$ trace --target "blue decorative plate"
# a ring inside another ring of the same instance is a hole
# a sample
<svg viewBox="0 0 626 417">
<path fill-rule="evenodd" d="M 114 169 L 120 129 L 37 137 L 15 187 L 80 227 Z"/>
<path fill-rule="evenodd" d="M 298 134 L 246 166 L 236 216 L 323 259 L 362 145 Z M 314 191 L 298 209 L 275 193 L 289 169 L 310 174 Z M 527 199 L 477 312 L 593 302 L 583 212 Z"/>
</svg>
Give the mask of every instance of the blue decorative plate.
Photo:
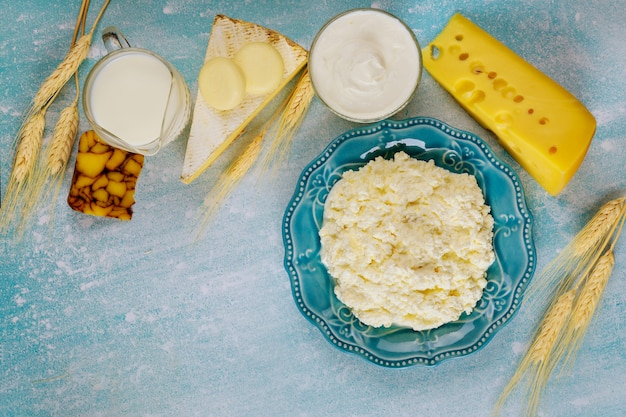
<svg viewBox="0 0 626 417">
<path fill-rule="evenodd" d="M 489 146 L 473 134 L 455 129 L 435 119 L 419 117 L 402 121 L 384 121 L 346 132 L 331 142 L 324 152 L 306 167 L 300 177 L 294 194 L 286 210 L 283 225 L 283 239 L 286 251 L 285 266 L 290 277 L 293 296 L 298 307 L 304 316 L 321 330 L 324 336 L 336 347 L 361 356 L 378 365 L 389 367 L 404 367 L 418 364 L 434 365 L 443 360 L 472 353 L 485 345 L 504 324 L 509 321 L 521 303 L 522 295 L 535 270 L 535 251 L 531 228 L 533 218 L 527 208 L 521 183 L 515 172 L 495 156 Z M 488 283 L 479 302 L 470 315 L 463 314 L 459 320 L 431 330 L 417 331 L 404 327 L 375 328 L 362 324 L 334 294 L 334 282 L 320 259 L 320 240 L 318 235 L 323 219 L 324 202 L 331 188 L 345 170 L 356 170 L 378 156 L 389 158 L 400 149 L 419 160 L 434 160 L 435 164 L 456 173 L 468 173 L 475 176 L 494 217 L 494 244 L 496 259 L 487 272 Z"/>
</svg>

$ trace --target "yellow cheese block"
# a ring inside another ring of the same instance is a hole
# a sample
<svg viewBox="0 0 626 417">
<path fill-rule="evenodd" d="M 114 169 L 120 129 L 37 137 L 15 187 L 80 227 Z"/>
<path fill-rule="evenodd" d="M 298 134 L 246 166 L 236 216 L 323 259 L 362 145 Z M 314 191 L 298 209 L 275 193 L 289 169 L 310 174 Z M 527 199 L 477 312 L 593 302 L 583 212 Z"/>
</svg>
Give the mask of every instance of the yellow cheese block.
<svg viewBox="0 0 626 417">
<path fill-rule="evenodd" d="M 461 15 L 456 13 L 437 37 L 423 49 L 424 65 L 430 74 L 484 127 L 494 132 L 505 149 L 552 195 L 558 194 L 566 185 L 582 163 L 596 129 L 596 120 L 579 100 L 554 81 L 520 57 L 485 31 Z"/>
<path fill-rule="evenodd" d="M 265 42 L 270 44 L 280 53 L 284 64 L 282 77 L 277 87 L 270 93 L 259 95 L 248 94 L 236 108 L 228 110 L 218 110 L 206 103 L 201 94 L 197 95 L 181 177 L 183 183 L 190 183 L 215 161 L 220 154 L 234 141 L 254 118 L 307 63 L 308 52 L 296 43 L 277 32 L 256 24 L 235 19 L 222 15 L 217 15 L 214 20 L 210 35 L 204 62 L 216 57 L 234 58 L 235 54 L 244 46 L 253 42 Z"/>
</svg>

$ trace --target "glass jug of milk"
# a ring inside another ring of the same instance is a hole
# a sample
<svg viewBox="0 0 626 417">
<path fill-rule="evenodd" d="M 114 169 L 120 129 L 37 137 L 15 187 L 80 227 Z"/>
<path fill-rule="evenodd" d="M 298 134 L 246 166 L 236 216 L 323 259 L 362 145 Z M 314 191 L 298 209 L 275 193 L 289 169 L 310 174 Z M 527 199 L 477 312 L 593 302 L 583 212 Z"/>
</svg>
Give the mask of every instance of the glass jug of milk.
<svg viewBox="0 0 626 417">
<path fill-rule="evenodd" d="M 132 152 L 147 155 L 154 155 L 163 146 L 179 137 L 189 121 L 191 110 L 191 102 L 189 89 L 182 75 L 165 59 L 146 49 L 131 47 L 122 33 L 116 27 L 109 27 L 104 30 L 102 37 L 108 53 L 93 66 L 86 79 L 83 91 L 83 107 L 85 115 L 94 130 L 102 140 L 113 146 Z"/>
</svg>

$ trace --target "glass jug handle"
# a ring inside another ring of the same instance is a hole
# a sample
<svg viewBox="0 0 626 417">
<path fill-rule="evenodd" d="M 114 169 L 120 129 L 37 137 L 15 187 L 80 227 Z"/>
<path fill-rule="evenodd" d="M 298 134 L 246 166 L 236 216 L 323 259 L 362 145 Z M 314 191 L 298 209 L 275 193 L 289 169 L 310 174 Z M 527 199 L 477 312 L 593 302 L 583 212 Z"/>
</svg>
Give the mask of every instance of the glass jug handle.
<svg viewBox="0 0 626 417">
<path fill-rule="evenodd" d="M 109 26 L 104 29 L 102 34 L 102 38 L 104 45 L 108 52 L 124 48 L 129 48 L 131 46 L 121 31 L 117 27 L 113 26 Z"/>
</svg>

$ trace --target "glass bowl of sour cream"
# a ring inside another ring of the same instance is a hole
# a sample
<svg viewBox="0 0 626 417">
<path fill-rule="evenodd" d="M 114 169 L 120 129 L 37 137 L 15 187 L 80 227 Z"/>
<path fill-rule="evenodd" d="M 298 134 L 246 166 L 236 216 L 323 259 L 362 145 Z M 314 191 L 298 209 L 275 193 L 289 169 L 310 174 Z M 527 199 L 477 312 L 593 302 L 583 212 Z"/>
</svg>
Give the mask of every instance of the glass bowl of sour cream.
<svg viewBox="0 0 626 417">
<path fill-rule="evenodd" d="M 421 80 L 422 66 L 422 58 L 418 41 L 413 32 L 402 20 L 384 10 L 363 8 L 349 10 L 334 17 L 323 26 L 314 39 L 310 48 L 308 66 L 312 84 L 317 97 L 332 111 L 339 116 L 352 121 L 366 123 L 386 119 L 404 108 L 413 97 Z"/>
</svg>

